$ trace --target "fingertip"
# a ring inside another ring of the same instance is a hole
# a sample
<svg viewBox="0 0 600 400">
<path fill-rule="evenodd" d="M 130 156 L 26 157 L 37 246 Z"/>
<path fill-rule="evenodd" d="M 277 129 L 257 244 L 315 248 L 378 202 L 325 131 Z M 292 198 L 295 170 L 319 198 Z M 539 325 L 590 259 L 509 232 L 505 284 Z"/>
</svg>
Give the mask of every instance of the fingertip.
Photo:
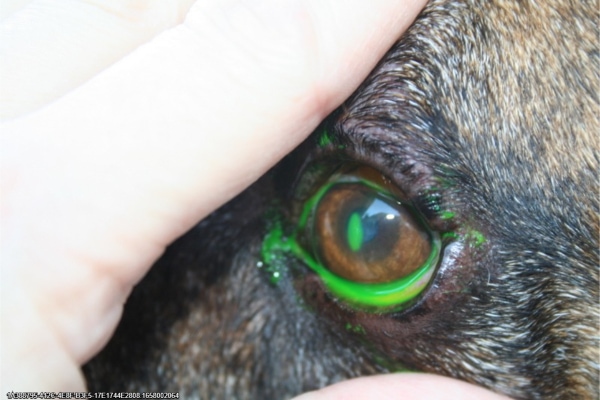
<svg viewBox="0 0 600 400">
<path fill-rule="evenodd" d="M 362 400 L 374 399 L 383 400 L 392 400 L 400 398 L 404 400 L 508 400 L 507 397 L 469 383 L 446 377 L 417 373 L 402 373 L 358 378 L 338 383 L 316 391 L 305 393 L 293 399 L 296 400 L 345 400 L 349 399 Z"/>
</svg>

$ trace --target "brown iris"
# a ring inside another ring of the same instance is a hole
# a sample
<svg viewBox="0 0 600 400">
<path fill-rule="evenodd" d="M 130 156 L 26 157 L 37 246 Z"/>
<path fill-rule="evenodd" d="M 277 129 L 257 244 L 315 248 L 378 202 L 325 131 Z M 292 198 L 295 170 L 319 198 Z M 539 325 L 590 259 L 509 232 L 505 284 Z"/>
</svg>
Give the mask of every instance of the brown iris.
<svg viewBox="0 0 600 400">
<path fill-rule="evenodd" d="M 314 233 L 316 241 L 316 252 L 321 262 L 332 272 L 350 281 L 369 283 L 381 283 L 393 281 L 409 275 L 425 263 L 432 251 L 429 234 L 416 218 L 400 203 L 368 185 L 359 182 L 333 183 L 319 201 L 314 216 Z"/>
</svg>

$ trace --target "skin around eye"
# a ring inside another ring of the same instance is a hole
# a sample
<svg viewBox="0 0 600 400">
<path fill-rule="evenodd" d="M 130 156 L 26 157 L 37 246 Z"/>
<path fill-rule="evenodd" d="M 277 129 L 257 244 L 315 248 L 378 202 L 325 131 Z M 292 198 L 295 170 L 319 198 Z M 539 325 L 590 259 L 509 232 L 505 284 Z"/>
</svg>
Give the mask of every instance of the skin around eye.
<svg viewBox="0 0 600 400">
<path fill-rule="evenodd" d="M 362 183 L 339 183 L 331 186 L 322 197 L 316 207 L 314 218 L 314 228 L 312 234 L 317 259 L 333 273 L 350 281 L 366 283 L 381 283 L 390 282 L 405 277 L 414 272 L 426 262 L 432 250 L 430 236 L 423 226 L 418 222 L 404 206 L 397 201 Z"/>
</svg>

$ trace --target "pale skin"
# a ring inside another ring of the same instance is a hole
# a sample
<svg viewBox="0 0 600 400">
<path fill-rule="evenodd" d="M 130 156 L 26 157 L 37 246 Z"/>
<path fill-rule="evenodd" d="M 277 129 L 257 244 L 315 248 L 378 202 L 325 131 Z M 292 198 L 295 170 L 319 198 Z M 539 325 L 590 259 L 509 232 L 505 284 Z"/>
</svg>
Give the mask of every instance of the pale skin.
<svg viewBox="0 0 600 400">
<path fill-rule="evenodd" d="M 421 0 L 302 0 L 202 0 L 139 1 L 132 0 L 36 1 L 3 1 L 0 44 L 1 190 L 2 321 L 1 325 L 2 395 L 9 391 L 84 391 L 86 386 L 79 368 L 105 345 L 115 328 L 129 293 L 167 246 L 213 210 L 246 188 L 306 137 L 326 115 L 348 97 L 396 39 L 408 27 L 425 3 Z M 449 399 L 495 399 L 499 396 L 463 382 L 421 374 L 402 374 L 357 379 L 303 395 L 302 399 L 382 398 Z"/>
</svg>

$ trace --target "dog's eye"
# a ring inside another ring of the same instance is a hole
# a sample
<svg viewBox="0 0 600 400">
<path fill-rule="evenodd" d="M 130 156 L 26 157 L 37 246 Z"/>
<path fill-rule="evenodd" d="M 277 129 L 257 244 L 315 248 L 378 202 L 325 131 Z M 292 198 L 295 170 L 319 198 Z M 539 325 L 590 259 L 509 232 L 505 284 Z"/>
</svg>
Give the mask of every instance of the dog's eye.
<svg viewBox="0 0 600 400">
<path fill-rule="evenodd" d="M 336 297 L 353 306 L 369 310 L 381 311 L 401 308 L 405 303 L 414 298 L 427 286 L 434 272 L 440 251 L 439 236 L 427 228 L 410 205 L 401 199 L 402 195 L 379 173 L 369 168 L 362 167 L 348 172 L 335 174 L 315 191 L 305 202 L 294 233 L 285 239 L 286 247 L 319 276 L 329 291 Z"/>
<path fill-rule="evenodd" d="M 336 183 L 327 187 L 319 198 L 315 207 L 312 226 L 308 229 L 315 257 L 333 273 L 350 281 L 366 283 L 386 283 L 406 277 L 425 264 L 432 250 L 430 236 L 427 232 L 402 204 L 376 188 L 364 183 Z"/>
</svg>

